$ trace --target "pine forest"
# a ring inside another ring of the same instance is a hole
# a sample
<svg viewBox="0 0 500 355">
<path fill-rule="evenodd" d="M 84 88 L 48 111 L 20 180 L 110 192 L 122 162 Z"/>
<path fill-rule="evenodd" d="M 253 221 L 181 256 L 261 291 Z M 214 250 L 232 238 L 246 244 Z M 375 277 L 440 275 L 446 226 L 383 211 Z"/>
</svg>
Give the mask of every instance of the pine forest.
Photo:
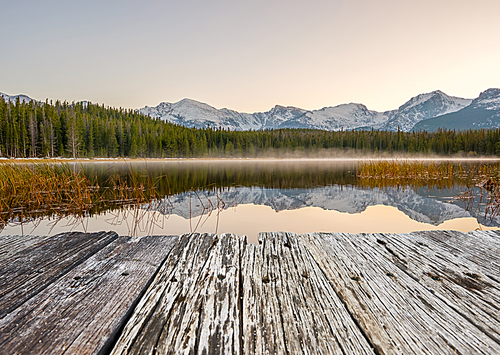
<svg viewBox="0 0 500 355">
<path fill-rule="evenodd" d="M 312 156 L 321 152 L 387 154 L 481 155 L 486 156 L 500 155 L 500 129 L 465 131 L 439 130 L 435 132 L 393 132 L 372 130 L 362 131 L 326 131 L 302 129 L 285 129 L 254 131 L 233 131 L 209 128 L 202 129 L 188 128 L 148 117 L 130 110 L 112 108 L 86 102 L 72 103 L 56 101 L 9 102 L 0 97 L 0 157 L 67 157 L 72 158 L 117 157 L 170 158 L 177 157 L 253 157 L 278 156 L 291 153 Z"/>
</svg>

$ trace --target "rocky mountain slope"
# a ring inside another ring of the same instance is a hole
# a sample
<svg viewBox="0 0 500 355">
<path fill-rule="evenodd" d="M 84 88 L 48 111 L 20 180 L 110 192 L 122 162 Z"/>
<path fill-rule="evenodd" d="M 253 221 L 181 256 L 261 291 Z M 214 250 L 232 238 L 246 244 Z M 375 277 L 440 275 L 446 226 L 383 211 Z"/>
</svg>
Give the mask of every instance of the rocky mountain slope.
<svg viewBox="0 0 500 355">
<path fill-rule="evenodd" d="M 383 112 L 371 111 L 364 105 L 357 103 L 344 104 L 332 107 L 327 107 L 317 110 L 306 110 L 294 107 L 276 106 L 267 112 L 249 113 L 242 113 L 224 108 L 217 109 L 207 104 L 189 99 L 184 99 L 175 103 L 162 102 L 156 107 L 146 107 L 139 109 L 139 112 L 174 123 L 189 127 L 201 128 L 206 127 L 222 128 L 236 130 L 290 128 L 302 128 L 328 130 L 332 131 L 358 129 L 374 129 L 410 131 L 415 124 L 423 120 L 458 111 L 470 104 L 472 100 L 449 96 L 439 90 L 430 93 L 418 95 L 395 110 Z"/>
<path fill-rule="evenodd" d="M 385 112 L 389 120 L 379 128 L 382 130 L 397 131 L 398 128 L 403 131 L 410 131 L 417 123 L 427 119 L 458 111 L 469 105 L 473 100 L 449 96 L 439 90 L 434 92 L 419 95 L 411 99 L 396 110 Z"/>
<path fill-rule="evenodd" d="M 467 106 L 455 112 L 446 114 L 433 118 L 421 121 L 414 126 L 412 130 L 417 130 L 435 131 L 439 128 L 456 129 L 458 130 L 500 128 L 500 89 L 494 88 L 483 92 Z"/>
</svg>

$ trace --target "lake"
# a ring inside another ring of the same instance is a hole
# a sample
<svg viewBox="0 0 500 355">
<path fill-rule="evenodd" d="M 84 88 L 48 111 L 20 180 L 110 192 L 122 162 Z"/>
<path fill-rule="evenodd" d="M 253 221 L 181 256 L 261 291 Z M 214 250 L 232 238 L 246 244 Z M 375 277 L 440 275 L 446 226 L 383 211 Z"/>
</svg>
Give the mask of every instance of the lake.
<svg viewBox="0 0 500 355">
<path fill-rule="evenodd" d="M 421 230 L 448 229 L 464 231 L 479 229 L 499 229 L 500 219 L 496 213 L 488 213 L 487 206 L 473 199 L 466 201 L 455 198 L 466 190 L 478 192 L 479 188 L 464 186 L 457 182 L 419 186 L 373 186 L 361 183 L 356 175 L 359 161 L 354 159 L 314 160 L 186 160 L 135 161 L 95 160 L 70 163 L 73 169 L 82 169 L 102 187 L 108 186 L 112 177 L 131 185 L 148 187 L 153 185 L 159 199 L 151 203 L 143 203 L 130 208 L 106 207 L 95 208 L 84 216 L 52 217 L 20 223 L 13 221 L 2 230 L 0 234 L 53 234 L 73 230 L 90 232 L 104 230 L 116 230 L 120 235 L 172 234 L 177 235 L 189 232 L 234 233 L 247 236 L 250 242 L 257 242 L 257 233 L 266 231 L 315 232 L 321 231 L 358 233 L 367 232 L 386 232 L 403 233 Z"/>
</svg>

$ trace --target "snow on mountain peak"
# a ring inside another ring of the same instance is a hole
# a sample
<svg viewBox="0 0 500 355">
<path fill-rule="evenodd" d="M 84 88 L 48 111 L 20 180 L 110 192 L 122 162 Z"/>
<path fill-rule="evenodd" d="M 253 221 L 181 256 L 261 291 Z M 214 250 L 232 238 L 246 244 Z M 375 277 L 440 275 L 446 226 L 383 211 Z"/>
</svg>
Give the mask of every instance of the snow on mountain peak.
<svg viewBox="0 0 500 355">
<path fill-rule="evenodd" d="M 500 110 L 500 88 L 491 88 L 481 93 L 477 99 L 475 99 L 471 105 L 475 107 L 480 107 L 487 110 Z"/>
<path fill-rule="evenodd" d="M 9 101 L 15 103 L 19 97 L 20 102 L 26 102 L 37 101 L 31 98 L 26 95 L 22 94 L 14 95 L 9 95 L 0 92 L 0 97 L 4 98 L 5 101 Z"/>
<path fill-rule="evenodd" d="M 500 97 L 500 88 L 490 88 L 481 93 L 480 94 L 478 98 L 479 99 L 487 99 L 496 98 Z"/>
<path fill-rule="evenodd" d="M 422 120 L 444 114 L 457 111 L 470 104 L 471 100 L 448 96 L 440 90 L 418 95 L 412 98 L 397 110 L 383 112 L 383 113 L 370 110 L 364 105 L 360 103 L 348 103 L 335 106 L 330 106 L 310 111 L 291 106 L 276 105 L 270 110 L 266 112 L 248 113 L 241 113 L 227 108 L 217 109 L 207 104 L 192 99 L 186 98 L 174 103 L 161 102 L 157 107 L 145 107 L 137 111 L 152 117 L 161 118 L 170 122 L 190 127 L 220 127 L 232 130 L 291 128 L 306 128 L 328 130 L 371 128 L 393 130 L 401 129 L 405 131 L 411 130 L 416 123 Z"/>
<path fill-rule="evenodd" d="M 469 105 L 473 101 L 470 99 L 466 99 L 450 96 L 439 90 L 436 90 L 429 93 L 420 94 L 410 99 L 397 110 L 387 112 L 389 119 L 381 128 L 381 129 L 394 131 L 398 129 L 405 131 L 409 131 L 419 122 L 431 118 L 458 111 Z"/>
</svg>

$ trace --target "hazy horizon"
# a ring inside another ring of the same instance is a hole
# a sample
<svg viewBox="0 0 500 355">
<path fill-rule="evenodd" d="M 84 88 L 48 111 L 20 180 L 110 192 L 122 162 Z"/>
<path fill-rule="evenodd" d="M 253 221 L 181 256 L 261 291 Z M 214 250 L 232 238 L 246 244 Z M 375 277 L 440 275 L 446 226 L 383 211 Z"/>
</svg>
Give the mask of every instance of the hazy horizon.
<svg viewBox="0 0 500 355">
<path fill-rule="evenodd" d="M 191 0 L 179 2 L 88 1 L 83 7 L 80 2 L 53 0 L 43 2 L 29 1 L 4 3 L 0 15 L 2 57 L 0 61 L 1 92 L 11 95 L 25 94 L 36 99 L 86 100 L 115 107 L 136 108 L 189 98 L 220 108 L 227 108 L 243 112 L 264 112 L 277 105 L 298 107 L 309 110 L 352 102 L 365 104 L 370 110 L 383 111 L 394 109 L 418 94 L 440 90 L 451 96 L 474 98 L 487 88 L 500 87 L 500 72 L 497 68 L 500 61 L 500 22 L 496 18 L 500 10 L 500 2 L 491 0 L 476 1 L 426 0 L 415 3 L 394 0 L 308 1 L 211 1 Z"/>
<path fill-rule="evenodd" d="M 47 100 L 55 102 L 57 100 L 62 100 L 59 98 L 50 98 L 52 97 L 38 98 L 34 97 L 24 92 L 20 93 L 9 93 L 1 91 L 0 90 L 0 94 L 4 94 L 12 97 L 13 96 L 24 95 L 38 101 L 43 101 Z M 175 103 L 186 99 L 201 102 L 217 109 L 227 109 L 234 110 L 233 108 L 225 106 L 216 107 L 209 102 L 203 102 L 194 98 L 184 98 L 177 101 L 162 101 L 157 103 L 153 105 L 144 105 L 150 107 L 155 107 L 162 102 Z M 91 102 L 95 104 L 103 105 L 117 108 L 120 107 L 127 109 L 140 109 L 144 107 L 131 107 L 115 106 L 109 105 L 105 102 L 96 102 L 89 100 L 65 100 L 68 102 Z M 265 110 L 252 112 L 248 111 L 238 111 L 244 113 L 254 113 L 265 112 L 269 111 L 276 106 L 285 106 L 277 103 Z M 379 112 L 383 112 L 396 109 L 412 98 L 410 96 L 409 98 L 395 107 Z M 333 106 L 345 105 L 354 103 L 355 104 L 365 104 L 362 102 L 354 102 L 345 102 L 334 105 Z M 329 106 L 323 106 L 305 110 L 318 110 Z M 474 99 L 481 93 L 479 93 L 474 97 L 465 97 L 457 96 L 465 99 Z M 294 105 L 285 105 L 287 106 L 303 109 L 305 108 Z M 368 109 L 372 111 L 378 111 L 371 108 L 367 106 Z M 414 96 L 422 94 L 428 94 L 429 92 L 421 93 Z M 491 88 L 487 88 L 481 91 L 481 92 L 486 90 Z"/>
</svg>

